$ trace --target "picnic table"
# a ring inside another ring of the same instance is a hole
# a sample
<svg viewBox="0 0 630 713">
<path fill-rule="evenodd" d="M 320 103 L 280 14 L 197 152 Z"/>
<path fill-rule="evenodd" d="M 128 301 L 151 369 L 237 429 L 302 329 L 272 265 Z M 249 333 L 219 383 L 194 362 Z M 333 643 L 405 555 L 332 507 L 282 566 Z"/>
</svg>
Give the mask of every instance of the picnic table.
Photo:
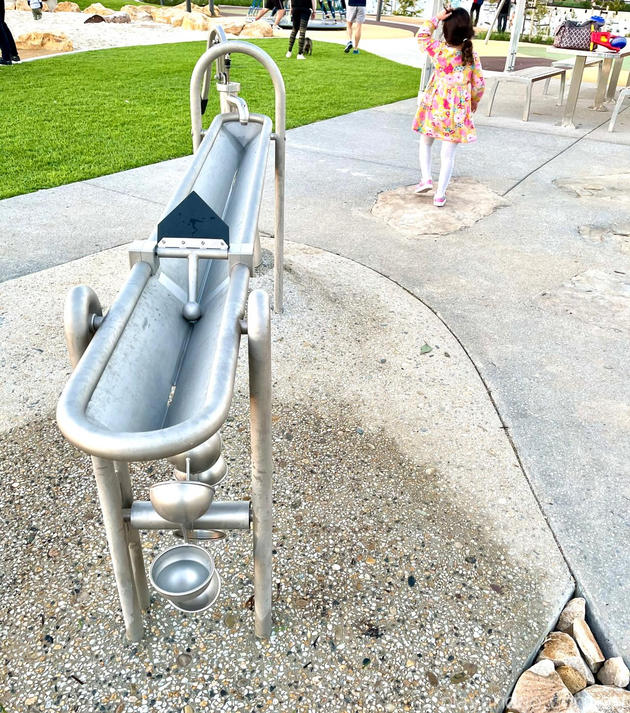
<svg viewBox="0 0 630 713">
<path fill-rule="evenodd" d="M 561 124 L 564 127 L 575 128 L 573 119 L 583 77 L 584 68 L 588 59 L 596 58 L 603 60 L 602 68 L 599 74 L 594 104 L 590 108 L 596 111 L 607 111 L 606 102 L 614 99 L 615 94 L 624 58 L 630 56 L 630 45 L 618 52 L 605 51 L 589 51 L 553 48 L 553 52 L 573 55 L 575 59 L 569 90 Z"/>
</svg>

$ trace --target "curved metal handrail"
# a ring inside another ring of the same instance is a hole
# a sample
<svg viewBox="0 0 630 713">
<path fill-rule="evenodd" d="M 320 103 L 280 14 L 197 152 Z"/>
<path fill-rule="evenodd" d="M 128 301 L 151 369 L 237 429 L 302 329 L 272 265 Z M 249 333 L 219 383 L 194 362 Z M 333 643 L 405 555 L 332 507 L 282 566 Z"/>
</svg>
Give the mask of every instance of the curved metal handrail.
<svg viewBox="0 0 630 713">
<path fill-rule="evenodd" d="M 204 407 L 198 414 L 180 423 L 157 431 L 129 432 L 113 432 L 91 421 L 87 415 L 88 404 L 151 274 L 150 264 L 140 262 L 134 265 L 128 281 L 110 310 L 65 387 L 58 402 L 56 415 L 59 428 L 68 441 L 89 454 L 114 461 L 141 461 L 166 458 L 198 446 L 217 432 L 227 417 L 232 399 L 241 333 L 240 321 L 243 316 L 249 280 L 249 268 L 243 264 L 235 265 L 231 273 L 226 303 L 219 329 L 217 347 Z"/>
<path fill-rule="evenodd" d="M 199 58 L 193 70 L 190 86 L 190 102 L 193 152 L 196 152 L 203 138 L 202 129 L 201 93 L 200 88 L 210 67 L 215 60 L 228 54 L 240 53 L 253 57 L 268 71 L 274 87 L 275 97 L 275 107 L 273 120 L 275 148 L 275 189 L 276 197 L 274 235 L 274 311 L 279 314 L 283 309 L 283 295 L 284 215 L 286 118 L 286 91 L 282 75 L 278 67 L 268 53 L 251 43 L 235 40 L 229 40 L 212 46 Z"/>
</svg>

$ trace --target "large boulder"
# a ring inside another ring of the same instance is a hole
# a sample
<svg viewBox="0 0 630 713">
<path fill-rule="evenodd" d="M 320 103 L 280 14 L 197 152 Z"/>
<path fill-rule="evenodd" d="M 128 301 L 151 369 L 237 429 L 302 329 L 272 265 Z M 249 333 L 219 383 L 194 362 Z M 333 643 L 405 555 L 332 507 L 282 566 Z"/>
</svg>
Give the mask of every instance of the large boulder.
<svg viewBox="0 0 630 713">
<path fill-rule="evenodd" d="M 146 6 L 125 5 L 121 7 L 121 12 L 127 13 L 130 17 L 132 21 L 143 21 L 152 20 L 151 8 Z"/>
<path fill-rule="evenodd" d="M 153 21 L 164 24 L 171 24 L 172 20 L 174 16 L 180 14 L 175 8 L 163 7 L 151 7 L 150 11 Z"/>
<path fill-rule="evenodd" d="M 575 701 L 579 709 L 580 713 L 630 713 L 630 691 L 612 686 L 593 685 L 581 691 L 575 695 Z"/>
<path fill-rule="evenodd" d="M 269 37 L 273 37 L 273 29 L 269 23 L 262 21 L 257 21 L 245 24 L 240 33 L 240 37 L 260 38 Z"/>
<path fill-rule="evenodd" d="M 245 25 L 245 22 L 227 22 L 221 23 L 224 30 L 226 34 L 230 34 L 235 36 L 239 36 Z"/>
<path fill-rule="evenodd" d="M 73 50 L 73 45 L 69 38 L 63 33 L 56 34 L 45 32 L 31 32 L 19 36 L 16 40 L 17 49 L 36 49 L 40 48 L 48 51 L 61 52 L 65 52 Z"/>
<path fill-rule="evenodd" d="M 507 713 L 579 713 L 576 705 L 570 692 L 554 669 L 554 663 L 549 660 L 542 660 L 521 675 L 507 704 Z"/>
<path fill-rule="evenodd" d="M 568 634 L 557 631 L 548 634 L 537 660 L 551 660 L 554 664 L 564 682 L 572 693 L 582 689 L 588 684 L 594 683 L 593 675 L 581 656 L 576 643 Z M 575 671 L 577 675 L 573 675 L 567 668 Z"/>
<path fill-rule="evenodd" d="M 97 14 L 103 17 L 114 14 L 114 11 L 110 9 L 105 7 L 102 3 L 96 2 L 87 7 L 83 12 L 86 14 Z"/>
<path fill-rule="evenodd" d="M 61 0 L 63 1 L 58 3 L 54 11 L 55 12 L 74 12 L 76 13 L 81 12 L 80 7 L 77 3 L 66 0 Z"/>
<path fill-rule="evenodd" d="M 207 31 L 209 28 L 209 19 L 204 15 L 200 13 L 182 13 L 184 16 L 181 25 L 182 29 L 200 31 Z"/>
</svg>

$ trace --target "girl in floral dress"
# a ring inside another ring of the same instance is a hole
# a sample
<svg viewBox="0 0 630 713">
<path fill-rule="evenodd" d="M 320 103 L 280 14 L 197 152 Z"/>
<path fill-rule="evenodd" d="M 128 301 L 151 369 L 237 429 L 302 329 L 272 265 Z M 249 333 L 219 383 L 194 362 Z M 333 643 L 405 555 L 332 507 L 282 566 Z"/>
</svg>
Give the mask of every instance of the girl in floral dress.
<svg viewBox="0 0 630 713">
<path fill-rule="evenodd" d="M 473 49 L 471 39 L 474 33 L 468 12 L 462 8 L 444 10 L 433 19 L 424 21 L 420 27 L 417 38 L 420 49 L 428 53 L 434 63 L 434 72 L 420 102 L 413 124 L 413 129 L 420 133 L 420 154 L 421 182 L 414 188 L 417 194 L 428 192 L 433 188 L 431 169 L 431 151 L 435 138 L 442 140 L 440 174 L 433 204 L 441 208 L 446 203 L 446 190 L 453 171 L 456 147 L 460 143 L 468 143 L 476 140 L 476 132 L 472 117 L 483 94 L 485 85 L 478 55 Z M 443 24 L 444 41 L 433 39 L 432 35 L 441 20 Z"/>
</svg>

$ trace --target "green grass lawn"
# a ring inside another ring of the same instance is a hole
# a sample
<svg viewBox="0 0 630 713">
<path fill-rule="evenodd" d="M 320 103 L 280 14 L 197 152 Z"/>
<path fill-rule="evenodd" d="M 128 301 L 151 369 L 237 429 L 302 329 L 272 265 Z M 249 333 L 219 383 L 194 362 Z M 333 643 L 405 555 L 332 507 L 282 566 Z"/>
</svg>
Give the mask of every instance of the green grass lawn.
<svg viewBox="0 0 630 713">
<path fill-rule="evenodd" d="M 192 68 L 205 47 L 204 43 L 185 43 L 95 51 L 58 57 L 4 68 L 0 75 L 0 94 L 2 101 L 0 199 L 153 163 L 191 153 L 188 87 Z M 361 109 L 412 97 L 418 92 L 419 71 L 366 53 L 355 56 L 344 54 L 340 45 L 316 42 L 313 56 L 301 62 L 284 58 L 288 43 L 283 38 L 257 41 L 274 58 L 283 73 L 287 91 L 287 128 L 295 127 Z M 273 88 L 266 72 L 256 61 L 243 55 L 232 55 L 232 80 L 241 82 L 241 94 L 247 101 L 251 111 L 273 115 Z M 206 112 L 208 124 L 219 108 L 215 89 L 210 90 L 214 103 Z"/>
</svg>

